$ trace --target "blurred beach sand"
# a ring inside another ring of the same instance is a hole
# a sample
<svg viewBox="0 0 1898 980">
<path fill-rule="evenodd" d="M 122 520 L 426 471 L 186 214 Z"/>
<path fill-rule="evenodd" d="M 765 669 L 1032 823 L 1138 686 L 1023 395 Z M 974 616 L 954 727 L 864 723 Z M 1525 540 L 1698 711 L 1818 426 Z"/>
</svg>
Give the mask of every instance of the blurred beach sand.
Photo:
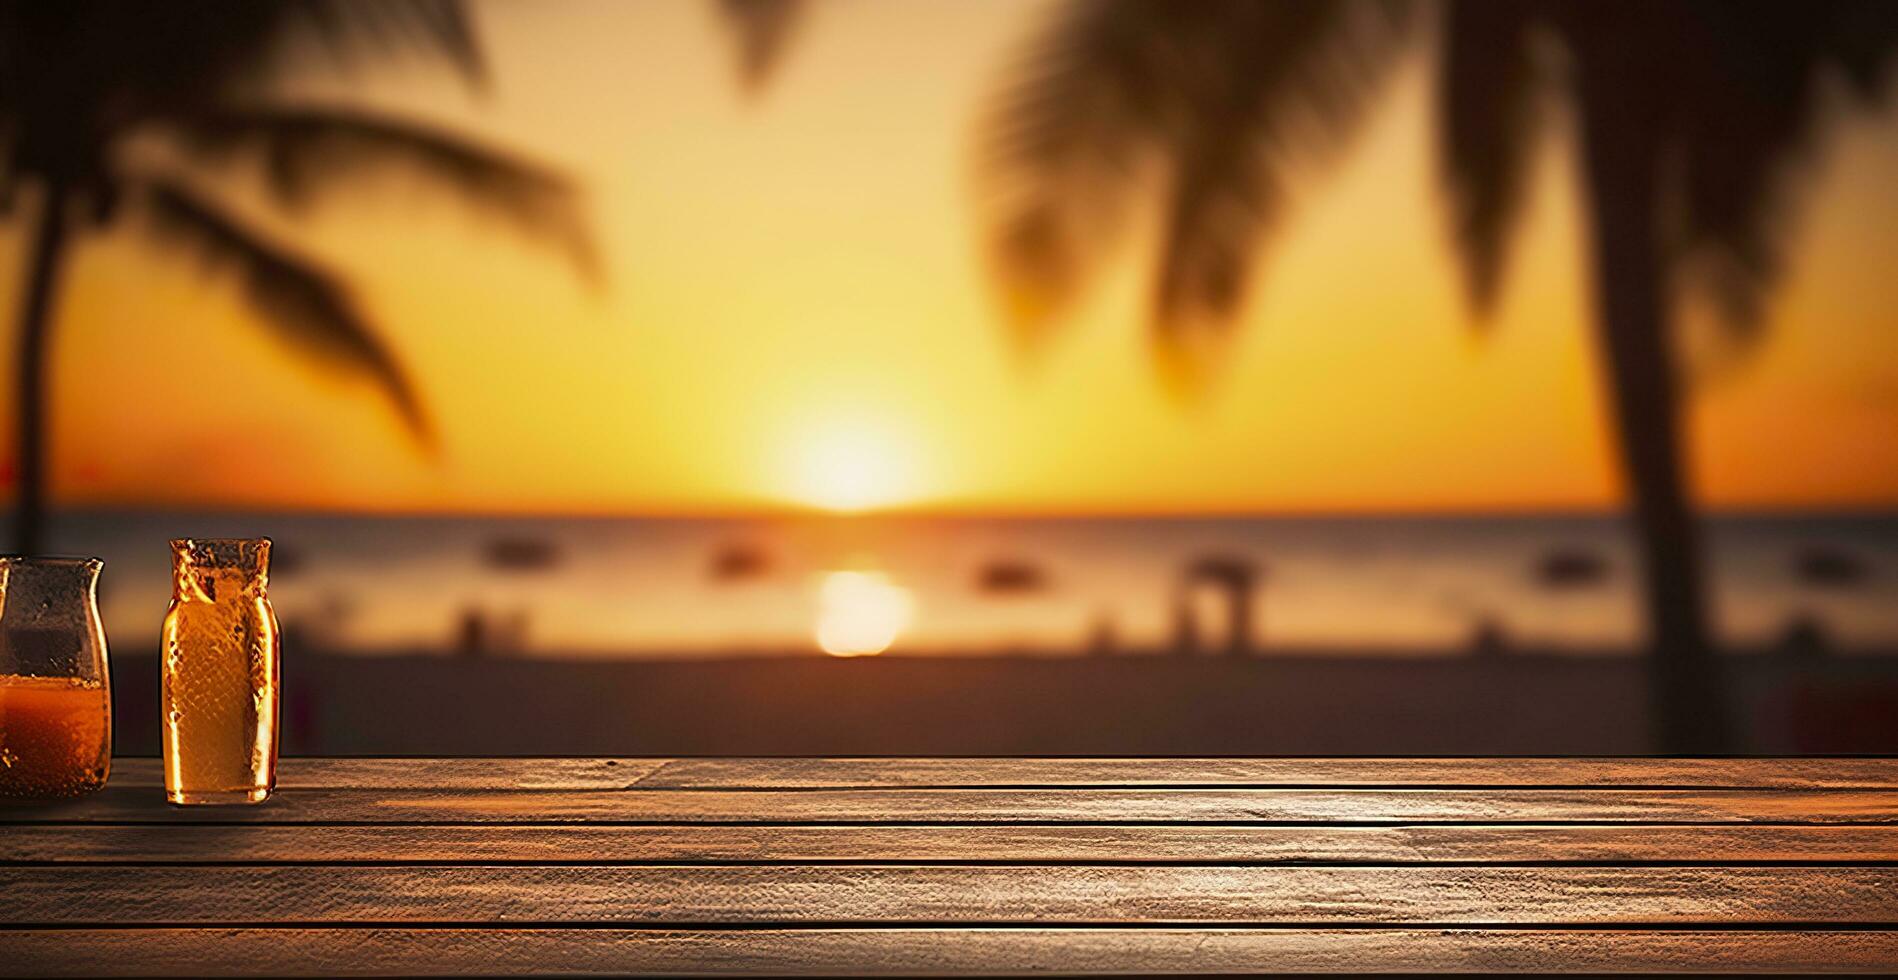
<svg viewBox="0 0 1898 980">
<path fill-rule="evenodd" d="M 716 660 L 565 660 L 553 658 L 458 661 L 427 655 L 335 656 L 292 647 L 285 659 L 285 753 L 296 755 L 1411 755 L 1618 755 L 1650 752 L 1643 661 L 1629 657 L 1539 655 L 1531 652 L 1454 657 L 1297 655 L 1247 659 L 1134 656 L 1089 658 L 883 657 L 842 660 L 810 655 Z M 1895 752 L 1898 744 L 1898 656 L 1814 657 L 1754 653 L 1728 658 L 1730 690 L 1744 728 L 1737 751 L 1756 753 Z M 157 747 L 156 657 L 114 658 L 118 750 L 123 754 L 154 754 Z"/>
</svg>

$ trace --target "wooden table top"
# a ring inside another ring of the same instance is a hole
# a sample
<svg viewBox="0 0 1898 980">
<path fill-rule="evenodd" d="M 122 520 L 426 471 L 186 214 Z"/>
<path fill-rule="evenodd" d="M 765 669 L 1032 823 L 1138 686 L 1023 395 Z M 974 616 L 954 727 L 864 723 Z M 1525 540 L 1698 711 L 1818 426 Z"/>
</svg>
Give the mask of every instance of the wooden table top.
<svg viewBox="0 0 1898 980">
<path fill-rule="evenodd" d="M 70 804 L 0 807 L 0 975 L 714 974 L 897 974 L 1390 972 L 1878 972 L 1898 969 L 1898 759 L 700 759 L 287 759 L 277 795 L 263 806 L 175 809 L 163 803 L 156 760 L 120 759 L 106 790 Z"/>
</svg>

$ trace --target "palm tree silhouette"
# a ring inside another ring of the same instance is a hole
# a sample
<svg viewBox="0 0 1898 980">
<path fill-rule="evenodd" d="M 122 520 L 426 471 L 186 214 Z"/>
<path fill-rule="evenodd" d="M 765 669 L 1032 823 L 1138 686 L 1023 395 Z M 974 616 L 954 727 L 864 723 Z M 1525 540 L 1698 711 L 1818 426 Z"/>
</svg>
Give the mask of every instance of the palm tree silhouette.
<svg viewBox="0 0 1898 980">
<path fill-rule="evenodd" d="M 404 166 L 484 210 L 562 248 L 585 274 L 594 269 L 589 240 L 568 181 L 554 171 L 439 129 L 350 107 L 286 103 L 270 95 L 268 69 L 294 54 L 334 70 L 406 55 L 445 64 L 473 88 L 485 82 L 485 68 L 472 26 L 459 0 L 172 0 L 164 3 L 70 0 L 50 4 L 10 0 L 0 6 L 0 201 L 11 208 L 28 188 L 39 200 L 28 242 L 17 331 L 18 492 L 14 527 L 16 551 L 37 553 L 42 543 L 47 475 L 48 356 L 60 275 L 68 251 L 82 233 L 130 219 L 162 250 L 194 253 L 210 267 L 232 270 L 260 321 L 328 366 L 361 372 L 378 384 L 418 443 L 432 446 L 430 426 L 411 380 L 338 277 L 258 230 L 206 192 L 210 167 L 247 162 L 261 165 L 269 194 L 286 211 L 301 211 L 326 189 L 375 169 Z"/>
<path fill-rule="evenodd" d="M 1288 177 L 1342 149 L 1406 48 L 1436 25 L 1442 48 L 1435 80 L 1442 184 L 1455 248 L 1477 313 L 1493 307 L 1551 97 L 1565 98 L 1575 111 L 1596 297 L 1596 333 L 1643 565 L 1657 743 L 1668 751 L 1715 752 L 1727 744 L 1723 698 L 1706 621 L 1698 536 L 1681 474 L 1681 371 L 1671 347 L 1671 305 L 1680 288 L 1707 290 L 1740 340 L 1757 335 L 1760 305 L 1778 267 L 1798 168 L 1823 128 L 1833 91 L 1876 99 L 1898 42 L 1898 5 L 1884 0 L 1547 0 L 1411 2 L 1404 0 L 1205 0 L 1193 3 L 1072 0 L 1057 11 L 1011 72 L 984 130 L 978 171 L 988 192 L 986 219 L 997 271 L 1024 337 L 1038 338 L 1083 285 L 1136 199 L 1158 194 L 1163 225 L 1151 319 L 1162 364 L 1191 379 L 1200 371 L 1241 309 L 1257 250 L 1286 213 Z"/>
</svg>

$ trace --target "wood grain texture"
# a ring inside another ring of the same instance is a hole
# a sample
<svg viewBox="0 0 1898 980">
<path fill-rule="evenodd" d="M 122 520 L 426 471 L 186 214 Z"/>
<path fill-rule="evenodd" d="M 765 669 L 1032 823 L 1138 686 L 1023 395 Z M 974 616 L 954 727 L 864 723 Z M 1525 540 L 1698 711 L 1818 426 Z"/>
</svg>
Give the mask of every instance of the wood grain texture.
<svg viewBox="0 0 1898 980">
<path fill-rule="evenodd" d="M 380 789 L 425 786 L 434 789 L 541 790 L 550 789 L 621 789 L 631 787 L 674 760 L 652 758 L 295 758 L 279 760 L 278 787 L 288 789 Z M 115 787 L 162 788 L 163 782 L 162 760 L 150 757 L 122 757 L 114 759 L 109 783 Z"/>
<path fill-rule="evenodd" d="M 922 976 L 1061 974 L 1409 973 L 1413 972 L 1746 973 L 1888 972 L 1898 957 L 1898 931 L 1827 932 L 1644 930 L 1531 931 L 1490 929 L 1223 930 L 1217 929 L 843 929 L 712 931 L 596 929 L 184 929 L 0 932 L 0 973 L 23 976 L 335 976 L 497 974 L 534 975 L 663 975 Z"/>
<path fill-rule="evenodd" d="M 1245 863 L 1249 862 L 1414 863 L 1695 863 L 1898 862 L 1898 826 L 1684 826 L 1680 825 L 1327 827 L 1310 826 L 880 826 L 872 825 L 782 826 L 671 825 L 606 827 L 578 825 L 494 826 L 221 826 L 144 824 L 87 826 L 19 825 L 0 833 L 0 862 L 122 863 L 421 862 L 959 862 Z"/>
<path fill-rule="evenodd" d="M 377 789 L 414 787 L 488 789 L 669 789 L 1134 786 L 1473 786 L 1496 787 L 1579 786 L 1667 788 L 1898 788 L 1898 758 L 1726 759 L 1575 758 L 1214 758 L 1186 759 L 1032 758 L 633 758 L 599 759 L 496 758 L 486 759 L 286 758 L 280 763 L 279 783 L 288 788 Z M 116 758 L 113 785 L 162 786 L 162 771 L 156 758 Z"/>
<path fill-rule="evenodd" d="M 1220 823 L 1249 822 L 1316 823 L 1898 823 L 1898 790 L 1552 789 L 1133 789 L 591 790 L 512 792 L 481 790 L 393 789 L 375 791 L 285 788 L 265 806 L 169 808 L 147 787 L 110 786 L 91 796 L 64 804 L 0 807 L 0 824 L 41 822 L 442 823 L 543 822 L 648 823 L 1110 823 L 1139 822 Z"/>
<path fill-rule="evenodd" d="M 0 806 L 0 975 L 726 974 L 906 974 L 1366 972 L 1881 972 L 1898 965 L 1898 760 L 1366 759 L 285 759 L 275 799 L 261 807 L 167 808 L 155 760 L 120 760 L 104 793 L 54 806 Z"/>
<path fill-rule="evenodd" d="M 646 788 L 815 788 L 1039 786 L 1463 786 L 1508 787 L 1571 786 L 1774 788 L 1898 788 L 1898 759 L 1406 758 L 1204 758 L 1200 759 L 962 758 L 707 758 L 668 760 L 637 783 Z"/>
<path fill-rule="evenodd" d="M 1898 868 L 1205 867 L 1201 866 L 969 867 L 860 866 L 708 867 L 0 867 L 0 914 L 9 924 L 370 923 L 821 923 L 866 922 L 988 924 L 1001 923 L 1498 924 L 1898 923 Z"/>
</svg>

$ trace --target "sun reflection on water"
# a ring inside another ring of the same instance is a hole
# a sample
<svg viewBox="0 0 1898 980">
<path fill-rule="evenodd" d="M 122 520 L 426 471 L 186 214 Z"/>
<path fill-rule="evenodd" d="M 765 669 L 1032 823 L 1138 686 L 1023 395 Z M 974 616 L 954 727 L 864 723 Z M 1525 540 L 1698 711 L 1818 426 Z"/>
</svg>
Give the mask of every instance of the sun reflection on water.
<svg viewBox="0 0 1898 980">
<path fill-rule="evenodd" d="M 819 590 L 815 638 L 819 647 L 831 656 L 848 657 L 875 655 L 887 650 L 909 623 L 913 610 L 913 599 L 910 590 L 893 584 L 883 573 L 862 571 L 835 571 L 826 576 Z"/>
</svg>

